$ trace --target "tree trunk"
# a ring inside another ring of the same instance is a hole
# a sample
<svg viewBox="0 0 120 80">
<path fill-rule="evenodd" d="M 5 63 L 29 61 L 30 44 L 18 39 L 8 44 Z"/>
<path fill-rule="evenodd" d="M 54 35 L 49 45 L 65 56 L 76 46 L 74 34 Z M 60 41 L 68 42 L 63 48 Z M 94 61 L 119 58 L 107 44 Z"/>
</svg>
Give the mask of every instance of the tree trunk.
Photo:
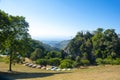
<svg viewBox="0 0 120 80">
<path fill-rule="evenodd" d="M 10 57 L 9 61 L 10 59 L 9 66 L 9 70 L 11 73 L 12 69 L 12 52 L 10 52 Z"/>
</svg>

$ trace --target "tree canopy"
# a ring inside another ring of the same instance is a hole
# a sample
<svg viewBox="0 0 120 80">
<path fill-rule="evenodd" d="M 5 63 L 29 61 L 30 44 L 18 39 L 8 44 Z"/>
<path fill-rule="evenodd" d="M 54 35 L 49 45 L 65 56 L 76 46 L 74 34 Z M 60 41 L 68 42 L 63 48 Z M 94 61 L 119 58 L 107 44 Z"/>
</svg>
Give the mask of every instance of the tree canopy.
<svg viewBox="0 0 120 80">
<path fill-rule="evenodd" d="M 12 68 L 11 70 L 11 65 L 14 59 L 14 55 L 18 54 L 23 56 L 24 55 L 23 53 L 27 52 L 27 46 L 28 48 L 27 43 L 28 45 L 27 39 L 31 38 L 30 37 L 30 35 L 28 33 L 28 29 L 29 25 L 28 24 L 23 16 L 15 16 L 9 15 L 6 13 L 0 10 L 0 38 L 1 36 L 0 41 L 0 47 L 2 52 L 5 52 L 6 50 L 7 54 L 8 56 L 9 54 L 10 61 L 10 65 L 9 69 L 11 72 Z"/>
<path fill-rule="evenodd" d="M 98 61 L 100 63 L 99 61 L 101 60 L 104 61 L 116 60 L 116 59 L 120 58 L 120 39 L 118 35 L 117 34 L 114 29 L 107 29 L 105 30 L 101 28 L 99 28 L 95 31 L 90 33 L 89 31 L 85 32 L 78 32 L 76 36 L 73 38 L 65 49 L 64 51 L 68 54 L 66 55 L 73 60 L 77 59 L 75 58 L 79 56 L 82 62 L 85 60 L 88 62 L 89 60 L 90 64 L 97 64 Z M 97 58 L 97 62 L 96 61 Z M 110 60 L 107 60 L 108 59 Z"/>
</svg>

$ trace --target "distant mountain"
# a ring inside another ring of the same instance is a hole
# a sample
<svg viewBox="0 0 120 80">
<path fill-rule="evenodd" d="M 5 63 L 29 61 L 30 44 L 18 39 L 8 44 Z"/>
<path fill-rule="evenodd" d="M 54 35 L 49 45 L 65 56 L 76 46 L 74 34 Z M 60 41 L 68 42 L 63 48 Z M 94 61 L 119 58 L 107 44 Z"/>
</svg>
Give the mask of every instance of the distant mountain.
<svg viewBox="0 0 120 80">
<path fill-rule="evenodd" d="M 62 41 L 42 41 L 42 42 L 51 46 L 52 47 L 60 49 L 64 49 L 68 44 L 70 41 L 71 40 L 66 40 Z"/>
<path fill-rule="evenodd" d="M 66 40 L 62 41 L 56 44 L 55 45 L 54 47 L 61 49 L 65 49 L 63 48 L 67 47 L 68 43 L 69 45 L 70 40 Z"/>
<path fill-rule="evenodd" d="M 56 47 L 54 46 L 60 42 L 61 41 L 42 41 L 42 42 L 51 46 L 52 47 Z"/>
<path fill-rule="evenodd" d="M 52 50 L 59 51 L 60 49 L 56 47 L 50 45 L 46 43 L 42 43 L 42 45 L 45 49 L 49 51 Z"/>
<path fill-rule="evenodd" d="M 57 48 L 50 45 L 39 40 L 34 40 L 33 38 L 32 42 L 32 46 L 35 48 L 33 49 L 38 48 L 43 48 L 47 50 L 48 51 L 55 50 L 53 51 L 57 51 L 61 50 Z"/>
</svg>

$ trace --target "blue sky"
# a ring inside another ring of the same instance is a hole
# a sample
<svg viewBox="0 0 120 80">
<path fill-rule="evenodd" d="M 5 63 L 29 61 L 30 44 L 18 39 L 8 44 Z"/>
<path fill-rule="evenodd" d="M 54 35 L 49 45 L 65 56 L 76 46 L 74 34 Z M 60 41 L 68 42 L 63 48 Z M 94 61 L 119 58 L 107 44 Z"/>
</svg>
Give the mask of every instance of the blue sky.
<svg viewBox="0 0 120 80">
<path fill-rule="evenodd" d="M 74 37 L 78 31 L 91 31 L 95 30 L 99 27 L 106 29 L 111 28 L 115 29 L 117 33 L 120 33 L 120 0 L 0 0 L 0 9 L 12 15 L 17 15 L 26 17 L 26 19 L 29 24 L 29 32 L 32 37 L 32 38 L 42 40 L 66 40 Z"/>
</svg>

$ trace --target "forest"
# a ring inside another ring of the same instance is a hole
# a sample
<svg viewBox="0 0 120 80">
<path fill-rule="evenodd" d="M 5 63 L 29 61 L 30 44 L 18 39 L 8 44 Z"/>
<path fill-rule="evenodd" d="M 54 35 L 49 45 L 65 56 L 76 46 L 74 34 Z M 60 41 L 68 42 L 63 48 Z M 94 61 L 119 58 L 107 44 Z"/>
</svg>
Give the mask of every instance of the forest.
<svg viewBox="0 0 120 80">
<path fill-rule="evenodd" d="M 42 41 L 32 39 L 29 33 L 28 32 L 29 24 L 25 19 L 25 17 L 21 16 L 13 16 L 8 14 L 3 11 L 0 10 L 0 54 L 7 55 L 7 59 L 6 60 L 9 64 L 9 71 L 12 71 L 12 64 L 19 63 L 23 63 L 24 61 L 25 56 L 33 61 L 33 63 L 38 64 L 44 66 L 50 65 L 52 66 L 56 66 L 62 68 L 75 68 L 73 67 L 79 68 L 80 66 L 99 65 L 111 64 L 112 65 L 119 65 L 120 63 L 120 37 L 115 31 L 115 29 L 107 29 L 99 28 L 94 31 L 90 32 L 91 31 L 82 31 L 78 32 L 74 38 L 70 40 L 69 41 L 68 46 L 61 50 L 57 48 L 55 48 L 41 42 Z"/>
</svg>

